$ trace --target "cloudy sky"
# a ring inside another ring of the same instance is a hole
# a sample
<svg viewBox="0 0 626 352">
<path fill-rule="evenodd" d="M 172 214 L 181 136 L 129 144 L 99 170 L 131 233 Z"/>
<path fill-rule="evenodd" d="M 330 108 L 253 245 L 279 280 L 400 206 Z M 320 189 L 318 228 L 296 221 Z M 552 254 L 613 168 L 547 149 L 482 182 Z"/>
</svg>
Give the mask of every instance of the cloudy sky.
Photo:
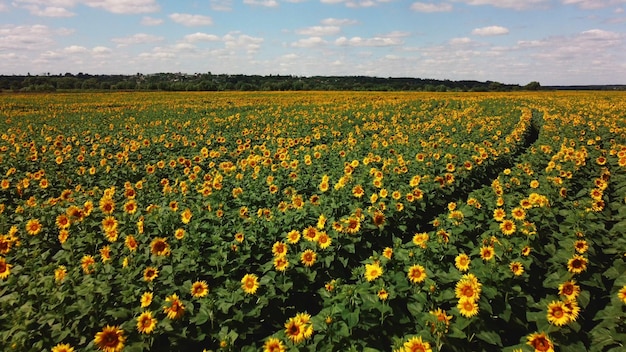
<svg viewBox="0 0 626 352">
<path fill-rule="evenodd" d="M 121 74 L 168 72 L 229 74 L 355 75 L 493 81 L 523 85 L 531 81 L 539 81 L 543 85 L 594 84 L 626 84 L 626 0 L 407 0 L 206 0 L 188 1 L 166 0 L 0 0 L 0 74 L 62 74 L 66 73 Z"/>
</svg>

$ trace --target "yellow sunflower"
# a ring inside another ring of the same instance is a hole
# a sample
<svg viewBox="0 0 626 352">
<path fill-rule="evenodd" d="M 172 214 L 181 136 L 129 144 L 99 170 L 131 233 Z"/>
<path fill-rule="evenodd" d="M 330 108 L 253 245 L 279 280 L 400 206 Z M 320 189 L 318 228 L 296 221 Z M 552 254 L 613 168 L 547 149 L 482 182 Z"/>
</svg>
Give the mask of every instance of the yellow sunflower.
<svg viewBox="0 0 626 352">
<path fill-rule="evenodd" d="M 241 286 L 243 290 L 246 294 L 255 294 L 257 290 L 259 287 L 258 277 L 254 274 L 245 274 L 241 281 Z"/>
<path fill-rule="evenodd" d="M 101 350 L 105 352 L 121 352 L 124 348 L 125 339 L 123 330 L 118 326 L 112 326 L 106 325 L 101 332 L 96 333 L 94 341 L 95 345 Z"/>
<path fill-rule="evenodd" d="M 192 284 L 191 289 L 191 293 L 193 297 L 198 298 L 204 297 L 208 295 L 209 289 L 207 282 L 203 280 L 199 281 L 197 281 Z"/>
<path fill-rule="evenodd" d="M 366 280 L 370 282 L 381 276 L 383 273 L 383 271 L 379 264 L 379 263 L 376 262 L 372 264 L 366 264 L 365 267 L 365 271 L 364 275 Z"/>
<path fill-rule="evenodd" d="M 173 320 L 181 318 L 184 314 L 185 310 L 185 306 L 176 294 L 173 294 L 167 297 L 166 297 L 165 301 L 170 303 L 167 305 L 163 306 L 163 311 L 169 319 Z"/>
<path fill-rule="evenodd" d="M 144 311 L 137 319 L 136 328 L 139 333 L 148 334 L 152 333 L 156 327 L 158 320 L 152 316 L 152 312 L 148 311 Z"/>
<path fill-rule="evenodd" d="M 408 269 L 407 277 L 411 283 L 420 283 L 424 281 L 426 279 L 427 275 L 424 267 L 420 265 L 416 264 L 415 264 Z"/>
<path fill-rule="evenodd" d="M 535 352 L 554 352 L 554 346 L 552 342 L 545 333 L 534 333 L 528 336 L 527 337 L 527 344 L 534 348 Z"/>
</svg>

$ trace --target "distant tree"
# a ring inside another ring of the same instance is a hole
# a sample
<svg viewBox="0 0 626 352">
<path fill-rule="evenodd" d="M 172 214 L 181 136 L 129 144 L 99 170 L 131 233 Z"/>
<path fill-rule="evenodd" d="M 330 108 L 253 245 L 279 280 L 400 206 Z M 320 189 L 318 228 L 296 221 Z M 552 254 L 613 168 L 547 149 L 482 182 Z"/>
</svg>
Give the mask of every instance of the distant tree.
<svg viewBox="0 0 626 352">
<path fill-rule="evenodd" d="M 540 83 L 536 81 L 533 81 L 524 86 L 525 91 L 526 90 L 533 91 L 540 90 L 541 88 L 541 87 Z"/>
</svg>

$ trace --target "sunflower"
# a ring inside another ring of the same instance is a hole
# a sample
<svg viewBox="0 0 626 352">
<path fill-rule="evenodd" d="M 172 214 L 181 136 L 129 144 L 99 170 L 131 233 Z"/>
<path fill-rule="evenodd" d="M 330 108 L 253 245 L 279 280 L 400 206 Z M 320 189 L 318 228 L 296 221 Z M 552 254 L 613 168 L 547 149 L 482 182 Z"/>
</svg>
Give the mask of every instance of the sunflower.
<svg viewBox="0 0 626 352">
<path fill-rule="evenodd" d="M 65 229 L 59 231 L 58 239 L 61 244 L 64 244 L 67 240 L 69 236 L 69 231 Z"/>
<path fill-rule="evenodd" d="M 524 270 L 523 264 L 520 262 L 515 261 L 510 263 L 509 267 L 512 273 L 516 276 L 520 276 L 523 274 Z"/>
<path fill-rule="evenodd" d="M 476 315 L 477 315 L 479 310 L 478 305 L 475 300 L 470 299 L 466 298 L 463 298 L 458 301 L 457 307 L 462 315 L 467 318 L 470 318 Z"/>
<path fill-rule="evenodd" d="M 0 258 L 0 279 L 6 279 L 10 274 L 10 269 L 12 265 L 7 263 L 6 262 L 5 258 L 1 257 Z"/>
<path fill-rule="evenodd" d="M 352 195 L 357 198 L 360 198 L 366 193 L 361 185 L 357 185 L 353 187 L 352 191 Z"/>
<path fill-rule="evenodd" d="M 318 235 L 317 242 L 319 245 L 321 249 L 325 249 L 329 247 L 331 245 L 332 241 L 331 237 L 324 231 L 318 231 Z"/>
<path fill-rule="evenodd" d="M 104 235 L 106 239 L 110 242 L 116 242 L 119 234 L 117 229 L 112 229 L 114 230 L 107 231 L 106 230 Z"/>
<path fill-rule="evenodd" d="M 403 344 L 403 351 L 410 352 L 432 352 L 432 349 L 429 343 L 422 340 L 421 336 L 417 337 L 413 337 L 411 338 Z"/>
<path fill-rule="evenodd" d="M 121 352 L 124 348 L 125 339 L 123 330 L 118 326 L 111 326 L 107 325 L 102 331 L 96 333 L 94 341 L 97 347 L 101 350 L 105 352 Z"/>
<path fill-rule="evenodd" d="M 263 352 L 285 352 L 285 347 L 283 343 L 279 339 L 275 338 L 269 338 L 264 344 L 263 348 Z"/>
<path fill-rule="evenodd" d="M 278 241 L 274 243 L 272 247 L 272 252 L 275 257 L 287 255 L 288 248 L 286 244 L 280 241 Z"/>
<path fill-rule="evenodd" d="M 380 300 L 384 301 L 388 299 L 389 294 L 387 290 L 385 288 L 381 288 L 377 293 L 377 297 L 378 296 Z"/>
<path fill-rule="evenodd" d="M 241 232 L 239 232 L 234 235 L 235 242 L 236 240 L 238 243 L 242 243 L 244 241 L 245 237 L 245 235 Z"/>
<path fill-rule="evenodd" d="M 563 301 L 553 301 L 548 304 L 547 311 L 547 318 L 550 323 L 557 326 L 561 326 L 570 323 L 570 317 Z"/>
<path fill-rule="evenodd" d="M 626 285 L 625 285 L 618 291 L 617 295 L 620 300 L 625 304 L 626 304 Z"/>
<path fill-rule="evenodd" d="M 125 244 L 128 249 L 132 252 L 136 251 L 138 247 L 138 243 L 133 235 L 127 235 L 125 239 Z"/>
<path fill-rule="evenodd" d="M 74 352 L 74 348 L 69 344 L 64 344 L 60 343 L 53 347 L 52 346 L 51 352 Z"/>
<path fill-rule="evenodd" d="M 184 224 L 188 224 L 190 221 L 193 215 L 190 209 L 188 208 L 186 208 L 181 214 L 181 220 L 183 223 Z"/>
<path fill-rule="evenodd" d="M 583 254 L 588 250 L 589 246 L 586 240 L 578 240 L 574 242 L 574 247 L 577 253 L 582 254 Z"/>
<path fill-rule="evenodd" d="M 165 301 L 170 303 L 167 305 L 163 306 L 163 311 L 169 319 L 174 320 L 180 318 L 184 315 L 185 309 L 184 304 L 180 300 L 176 293 L 166 297 Z"/>
<path fill-rule="evenodd" d="M 67 272 L 67 270 L 65 266 L 61 265 L 55 270 L 54 274 L 56 283 L 57 282 L 61 282 L 65 279 Z"/>
<path fill-rule="evenodd" d="M 144 271 L 143 275 L 144 281 L 148 282 L 152 282 L 158 275 L 159 272 L 157 268 L 149 266 Z"/>
<path fill-rule="evenodd" d="M 568 271 L 575 274 L 579 274 L 586 270 L 587 268 L 587 259 L 582 256 L 578 255 L 574 255 L 571 259 L 568 260 L 567 265 Z"/>
<path fill-rule="evenodd" d="M 65 214 L 61 214 L 56 217 L 55 223 L 59 229 L 66 229 L 70 227 L 70 221 L 69 217 Z"/>
<path fill-rule="evenodd" d="M 115 204 L 113 200 L 112 199 L 107 197 L 104 197 L 100 199 L 99 203 L 99 207 L 102 212 L 109 215 L 112 214 L 115 208 Z"/>
<path fill-rule="evenodd" d="M 136 328 L 139 333 L 148 334 L 152 333 L 156 327 L 157 323 L 157 319 L 152 316 L 152 312 L 148 311 L 144 311 L 137 319 Z"/>
<path fill-rule="evenodd" d="M 408 269 L 407 277 L 411 283 L 420 283 L 424 281 L 426 279 L 427 275 L 424 267 L 420 265 L 416 264 L 415 264 Z"/>
<path fill-rule="evenodd" d="M 372 217 L 372 220 L 375 226 L 380 227 L 385 223 L 386 219 L 386 218 L 383 212 L 376 210 L 378 211 L 375 211 Z"/>
<path fill-rule="evenodd" d="M 198 298 L 204 297 L 208 295 L 209 290 L 208 285 L 206 281 L 202 280 L 203 281 L 197 281 L 192 284 L 191 289 L 191 293 L 193 297 Z"/>
<path fill-rule="evenodd" d="M 392 260 L 391 259 L 393 255 L 393 249 L 390 247 L 385 247 L 382 253 L 383 257 L 387 258 L 388 260 Z"/>
<path fill-rule="evenodd" d="M 521 251 L 521 253 L 523 256 L 527 256 L 530 255 L 531 251 L 531 247 L 527 246 L 524 246 Z"/>
<path fill-rule="evenodd" d="M 302 264 L 308 267 L 310 267 L 315 263 L 317 258 L 317 254 L 312 250 L 310 249 L 306 249 L 301 255 L 301 260 Z"/>
<path fill-rule="evenodd" d="M 458 299 L 463 299 L 478 300 L 479 296 L 480 296 L 482 284 L 479 283 L 478 280 L 472 273 L 463 275 L 457 283 L 455 287 L 455 294 Z"/>
<path fill-rule="evenodd" d="M 568 300 L 574 300 L 577 298 L 581 291 L 580 287 L 576 284 L 575 280 L 569 280 L 559 285 L 558 290 L 559 288 L 559 295 L 563 296 Z"/>
<path fill-rule="evenodd" d="M 493 259 L 495 255 L 495 252 L 493 247 L 491 246 L 484 246 L 480 248 L 480 255 L 482 259 L 487 261 Z"/>
<path fill-rule="evenodd" d="M 108 262 L 111 258 L 111 250 L 109 245 L 102 247 L 99 251 L 100 253 L 102 262 L 104 263 Z"/>
<path fill-rule="evenodd" d="M 185 234 L 185 230 L 181 228 L 179 228 L 174 231 L 174 237 L 178 240 L 182 240 L 184 238 Z"/>
<path fill-rule="evenodd" d="M 289 232 L 288 232 L 286 236 L 288 242 L 292 244 L 295 244 L 299 242 L 301 235 L 299 231 L 297 230 L 293 230 Z"/>
<path fill-rule="evenodd" d="M 42 225 L 38 219 L 31 219 L 27 221 L 26 226 L 26 231 L 31 235 L 36 235 L 40 233 L 42 229 Z"/>
<path fill-rule="evenodd" d="M 502 221 L 499 226 L 501 231 L 504 235 L 512 235 L 516 230 L 516 226 L 514 222 L 510 220 L 507 219 Z"/>
<path fill-rule="evenodd" d="M 307 240 L 312 242 L 316 242 L 318 238 L 318 231 L 315 227 L 311 226 L 310 226 L 306 228 L 302 233 L 303 238 Z"/>
<path fill-rule="evenodd" d="M 522 221 L 525 219 L 526 213 L 524 209 L 520 207 L 517 207 L 513 209 L 511 213 L 513 218 L 517 220 Z"/>
<path fill-rule="evenodd" d="M 372 264 L 366 264 L 365 267 L 365 271 L 364 275 L 366 280 L 370 282 L 374 280 L 382 275 L 383 271 L 378 262 L 376 262 Z"/>
<path fill-rule="evenodd" d="M 95 265 L 95 259 L 90 255 L 84 255 L 81 259 L 81 265 L 82 269 L 85 274 L 89 274 L 93 272 L 94 270 L 93 266 Z"/>
<path fill-rule="evenodd" d="M 360 229 L 361 223 L 360 225 L 360 220 L 358 217 L 352 216 L 345 220 L 343 221 L 346 223 L 345 227 L 342 227 L 345 232 L 349 234 L 356 234 Z"/>
<path fill-rule="evenodd" d="M 460 253 L 462 254 L 457 255 L 455 259 L 455 265 L 457 269 L 463 272 L 468 271 L 470 263 L 470 259 L 468 255 L 464 253 Z"/>
<path fill-rule="evenodd" d="M 501 208 L 496 208 L 493 213 L 493 219 L 499 222 L 503 221 L 506 215 L 506 212 Z"/>
<path fill-rule="evenodd" d="M 153 298 L 153 293 L 148 291 L 143 293 L 140 299 L 140 304 L 142 308 L 145 308 L 151 305 Z"/>
<path fill-rule="evenodd" d="M 259 287 L 258 277 L 254 274 L 245 274 L 241 281 L 241 286 L 243 290 L 246 294 L 255 294 L 257 290 Z"/>
<path fill-rule="evenodd" d="M 536 352 L 554 352 L 554 346 L 552 342 L 545 333 L 533 333 L 527 337 L 527 344 L 534 348 Z"/>
<path fill-rule="evenodd" d="M 153 255 L 160 256 L 168 256 L 170 253 L 170 249 L 166 238 L 160 237 L 156 237 L 158 238 L 153 239 L 150 245 L 150 250 Z"/>
<path fill-rule="evenodd" d="M 289 262 L 285 256 L 276 256 L 273 261 L 275 269 L 279 271 L 284 272 L 287 268 L 289 266 Z"/>
<path fill-rule="evenodd" d="M 305 339 L 304 334 L 305 327 L 299 319 L 292 317 L 285 323 L 285 334 L 292 342 L 297 344 L 301 342 Z"/>
<path fill-rule="evenodd" d="M 422 248 L 426 248 L 426 243 L 429 239 L 429 234 L 425 232 L 421 233 L 417 233 L 413 235 L 412 241 L 415 245 Z"/>
</svg>

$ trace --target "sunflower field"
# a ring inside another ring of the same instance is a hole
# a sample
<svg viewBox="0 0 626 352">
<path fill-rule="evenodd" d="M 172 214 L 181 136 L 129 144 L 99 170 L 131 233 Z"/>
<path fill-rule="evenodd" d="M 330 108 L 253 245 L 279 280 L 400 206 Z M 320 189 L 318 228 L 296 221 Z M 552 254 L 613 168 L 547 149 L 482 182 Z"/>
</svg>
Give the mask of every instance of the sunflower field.
<svg viewBox="0 0 626 352">
<path fill-rule="evenodd" d="M 417 93 L 309 92 L 197 93 L 115 93 L 1 94 L 0 104 L 0 351 L 268 351 L 624 351 L 626 340 L 626 96 L 620 92 Z"/>
</svg>

